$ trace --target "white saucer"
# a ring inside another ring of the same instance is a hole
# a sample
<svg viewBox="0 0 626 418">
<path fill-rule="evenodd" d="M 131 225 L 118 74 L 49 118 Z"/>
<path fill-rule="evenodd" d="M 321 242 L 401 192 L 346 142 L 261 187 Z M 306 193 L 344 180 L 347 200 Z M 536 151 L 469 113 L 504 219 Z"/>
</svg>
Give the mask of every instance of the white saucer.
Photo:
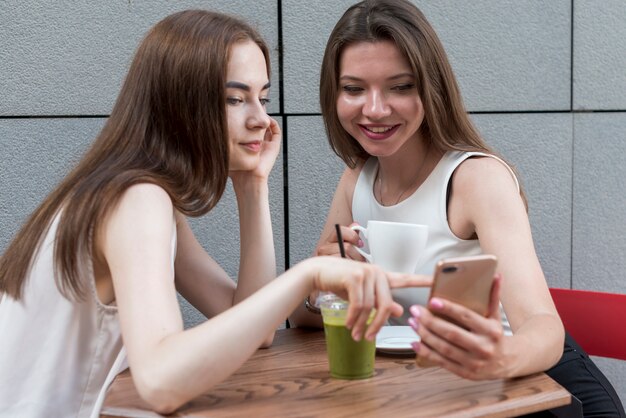
<svg viewBox="0 0 626 418">
<path fill-rule="evenodd" d="M 409 354 L 414 352 L 411 346 L 412 342 L 421 340 L 419 337 L 410 326 L 383 326 L 376 336 L 376 347 L 379 352 L 393 354 Z"/>
</svg>

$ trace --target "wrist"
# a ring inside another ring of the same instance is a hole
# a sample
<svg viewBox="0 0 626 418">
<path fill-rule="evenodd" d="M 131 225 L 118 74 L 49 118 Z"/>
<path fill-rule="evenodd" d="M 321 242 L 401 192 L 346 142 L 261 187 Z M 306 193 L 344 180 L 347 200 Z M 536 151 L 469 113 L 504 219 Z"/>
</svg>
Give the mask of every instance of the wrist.
<svg viewBox="0 0 626 418">
<path fill-rule="evenodd" d="M 229 173 L 229 177 L 230 177 L 234 187 L 256 187 L 258 188 L 268 184 L 268 177 L 256 175 L 249 171 L 234 171 Z"/>
<path fill-rule="evenodd" d="M 306 289 L 306 295 L 310 295 L 311 293 L 319 291 L 317 283 L 318 269 L 316 261 L 316 257 L 312 257 L 299 262 L 290 268 L 289 271 L 294 273 L 293 274 L 305 283 Z"/>
<path fill-rule="evenodd" d="M 236 194 L 243 196 L 265 196 L 269 195 L 269 186 L 267 180 L 268 179 L 252 178 L 233 180 L 233 187 Z"/>
</svg>

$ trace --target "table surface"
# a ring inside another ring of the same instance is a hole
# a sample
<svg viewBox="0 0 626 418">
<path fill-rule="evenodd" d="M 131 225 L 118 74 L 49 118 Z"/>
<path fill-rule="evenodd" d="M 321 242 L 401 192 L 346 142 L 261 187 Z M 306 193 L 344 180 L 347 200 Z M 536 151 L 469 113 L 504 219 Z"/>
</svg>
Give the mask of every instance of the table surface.
<svg viewBox="0 0 626 418">
<path fill-rule="evenodd" d="M 183 406 L 172 417 L 262 417 L 269 416 L 292 417 L 398 417 L 502 417 L 519 415 L 569 404 L 572 396 L 544 373 L 509 380 L 468 381 L 440 368 L 422 369 L 416 366 L 413 358 L 376 355 L 375 376 L 369 379 L 348 381 L 331 378 L 328 371 L 328 364 L 323 330 L 287 329 L 277 331 L 273 346 L 267 349 L 258 350 L 236 373 L 204 395 Z M 134 387 L 129 370 L 118 375 L 109 389 L 101 413 L 101 417 L 159 417 L 139 397 Z"/>
</svg>

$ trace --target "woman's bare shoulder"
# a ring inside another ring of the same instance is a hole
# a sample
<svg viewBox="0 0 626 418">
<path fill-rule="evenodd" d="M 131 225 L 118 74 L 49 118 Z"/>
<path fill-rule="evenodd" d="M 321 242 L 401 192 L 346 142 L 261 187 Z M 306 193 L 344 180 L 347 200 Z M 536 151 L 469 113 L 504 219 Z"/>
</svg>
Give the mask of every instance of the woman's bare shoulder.
<svg viewBox="0 0 626 418">
<path fill-rule="evenodd" d="M 511 191 L 517 194 L 517 184 L 509 168 L 501 161 L 495 158 L 487 157 L 472 157 L 462 162 L 455 171 L 453 179 L 453 185 L 456 190 L 461 192 L 466 191 L 473 194 L 487 191 L 494 188 L 501 191 Z"/>
<path fill-rule="evenodd" d="M 156 226 L 161 223 L 169 223 L 174 221 L 174 209 L 172 201 L 168 194 L 164 189 L 157 185 L 149 183 L 140 183 L 131 186 L 123 192 L 119 202 L 109 215 L 109 221 L 114 220 L 126 224 L 138 226 L 144 224 Z"/>
</svg>

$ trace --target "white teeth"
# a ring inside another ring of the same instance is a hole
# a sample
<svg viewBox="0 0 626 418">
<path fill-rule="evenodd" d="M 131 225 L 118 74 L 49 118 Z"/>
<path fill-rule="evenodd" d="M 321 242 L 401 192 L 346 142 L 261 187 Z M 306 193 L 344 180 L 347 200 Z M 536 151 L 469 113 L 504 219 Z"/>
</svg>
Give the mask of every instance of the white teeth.
<svg viewBox="0 0 626 418">
<path fill-rule="evenodd" d="M 374 133 L 383 133 L 388 131 L 392 129 L 392 127 L 369 127 L 368 130 Z"/>
</svg>

